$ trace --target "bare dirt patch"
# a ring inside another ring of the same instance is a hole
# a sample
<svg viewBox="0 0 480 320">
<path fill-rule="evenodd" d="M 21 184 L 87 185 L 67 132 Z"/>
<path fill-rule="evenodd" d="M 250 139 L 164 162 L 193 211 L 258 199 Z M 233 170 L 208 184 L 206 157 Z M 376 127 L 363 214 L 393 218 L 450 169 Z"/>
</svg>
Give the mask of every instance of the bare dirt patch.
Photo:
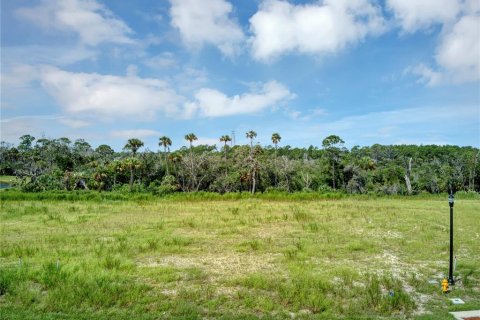
<svg viewBox="0 0 480 320">
<path fill-rule="evenodd" d="M 279 272 L 278 268 L 275 264 L 276 258 L 277 260 L 281 254 L 256 254 L 232 252 L 228 253 L 209 253 L 199 256 L 183 256 L 175 255 L 156 258 L 152 258 L 139 262 L 138 266 L 147 267 L 169 266 L 181 269 L 196 267 L 200 269 L 209 275 L 214 278 L 222 278 L 223 280 L 257 272 Z"/>
</svg>

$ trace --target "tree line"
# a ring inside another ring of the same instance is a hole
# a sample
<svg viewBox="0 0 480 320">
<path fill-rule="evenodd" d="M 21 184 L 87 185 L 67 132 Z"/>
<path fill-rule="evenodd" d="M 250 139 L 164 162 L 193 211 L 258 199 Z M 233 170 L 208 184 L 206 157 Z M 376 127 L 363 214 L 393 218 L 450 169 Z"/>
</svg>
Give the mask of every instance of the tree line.
<svg viewBox="0 0 480 320">
<path fill-rule="evenodd" d="M 232 145 L 230 135 L 224 135 L 219 138 L 222 147 L 206 145 L 192 145 L 198 139 L 192 132 L 184 136 L 188 146 L 171 151 L 172 141 L 168 136 L 159 137 L 159 151 L 144 149 L 144 142 L 136 138 L 129 139 L 121 152 L 115 152 L 110 146 L 103 144 L 94 149 L 84 138 L 73 141 L 67 138 L 49 139 L 43 137 L 38 139 L 30 135 L 20 137 L 18 145 L 0 142 L 0 175 L 16 175 L 18 187 L 25 191 L 93 189 L 100 191 L 126 191 L 135 192 L 146 191 L 158 194 L 204 191 L 223 193 L 232 192 L 262 192 L 274 190 L 289 192 L 330 191 L 335 190 L 349 193 L 414 194 L 423 192 L 434 193 L 453 191 L 480 191 L 480 152 L 478 148 L 470 147 L 426 145 L 389 145 L 355 146 L 349 149 L 344 146 L 344 142 L 337 134 L 324 138 L 320 147 L 297 148 L 289 146 L 282 146 L 280 133 L 271 134 L 271 145 L 262 146 L 255 142 L 257 134 L 254 130 L 244 134 L 249 140 L 249 145 Z"/>
</svg>

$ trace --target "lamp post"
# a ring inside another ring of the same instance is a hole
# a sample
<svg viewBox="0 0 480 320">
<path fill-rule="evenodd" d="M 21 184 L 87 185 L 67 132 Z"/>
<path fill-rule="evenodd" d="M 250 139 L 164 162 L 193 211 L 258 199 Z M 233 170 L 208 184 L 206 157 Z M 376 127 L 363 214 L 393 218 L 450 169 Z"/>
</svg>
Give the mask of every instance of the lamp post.
<svg viewBox="0 0 480 320">
<path fill-rule="evenodd" d="M 455 283 L 453 275 L 453 216 L 454 196 L 451 190 L 450 193 L 448 200 L 449 201 L 450 213 L 450 252 L 449 267 L 449 271 L 448 282 L 450 285 L 454 285 Z"/>
</svg>

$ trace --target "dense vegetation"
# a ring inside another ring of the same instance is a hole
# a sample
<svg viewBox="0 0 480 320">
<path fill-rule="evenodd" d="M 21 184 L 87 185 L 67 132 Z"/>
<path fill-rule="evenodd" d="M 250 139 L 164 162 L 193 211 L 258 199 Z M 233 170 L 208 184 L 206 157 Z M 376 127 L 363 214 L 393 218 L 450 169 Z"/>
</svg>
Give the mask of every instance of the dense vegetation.
<svg viewBox="0 0 480 320">
<path fill-rule="evenodd" d="M 478 148 L 456 146 L 376 145 L 365 147 L 355 146 L 349 150 L 343 146 L 344 141 L 334 134 L 322 140 L 322 147 L 296 148 L 280 146 L 281 136 L 276 132 L 271 137 L 272 145 L 263 147 L 254 143 L 257 134 L 251 130 L 245 135 L 251 140 L 249 145 L 231 145 L 231 138 L 227 135 L 220 137 L 223 147 L 219 150 L 214 146 L 203 145 L 193 146 L 196 137 L 192 132 L 184 137 L 190 146 L 171 152 L 172 141 L 167 137 L 159 138 L 159 151 L 142 150 L 143 142 L 138 139 L 129 139 L 122 152 L 115 152 L 109 145 L 101 145 L 94 149 L 87 141 L 80 139 L 73 142 L 67 138 L 51 139 L 43 138 L 37 139 L 30 135 L 21 136 L 18 146 L 2 142 L 0 148 L 0 174 L 17 176 L 17 185 L 24 191 L 91 189 L 101 191 L 149 191 L 155 194 L 164 194 L 180 191 L 206 191 L 222 193 L 247 191 L 252 193 L 279 190 L 287 192 L 308 191 L 341 191 L 349 193 L 407 194 L 447 192 L 450 187 L 455 191 L 480 191 L 480 153 Z"/>
</svg>

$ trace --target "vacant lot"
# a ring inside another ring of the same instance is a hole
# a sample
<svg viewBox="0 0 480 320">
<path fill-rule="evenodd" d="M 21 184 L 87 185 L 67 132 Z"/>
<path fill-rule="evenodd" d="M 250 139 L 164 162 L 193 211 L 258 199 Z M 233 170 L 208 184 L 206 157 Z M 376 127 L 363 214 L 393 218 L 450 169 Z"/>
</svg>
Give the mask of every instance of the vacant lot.
<svg viewBox="0 0 480 320">
<path fill-rule="evenodd" d="M 448 271 L 449 208 L 446 200 L 348 198 L 340 200 L 294 201 L 276 201 L 255 199 L 208 201 L 199 200 L 117 201 L 2 201 L 1 210 L 0 295 L 0 319 L 46 318 L 77 319 L 105 318 L 114 319 L 210 318 L 361 319 L 393 318 L 450 319 L 447 311 L 480 308 L 480 202 L 476 200 L 458 200 L 455 205 L 455 249 L 458 260 L 457 275 L 461 278 L 454 292 L 447 295 L 441 294 L 440 281 Z M 460 297 L 467 303 L 459 308 L 451 305 L 448 297 Z"/>
</svg>

